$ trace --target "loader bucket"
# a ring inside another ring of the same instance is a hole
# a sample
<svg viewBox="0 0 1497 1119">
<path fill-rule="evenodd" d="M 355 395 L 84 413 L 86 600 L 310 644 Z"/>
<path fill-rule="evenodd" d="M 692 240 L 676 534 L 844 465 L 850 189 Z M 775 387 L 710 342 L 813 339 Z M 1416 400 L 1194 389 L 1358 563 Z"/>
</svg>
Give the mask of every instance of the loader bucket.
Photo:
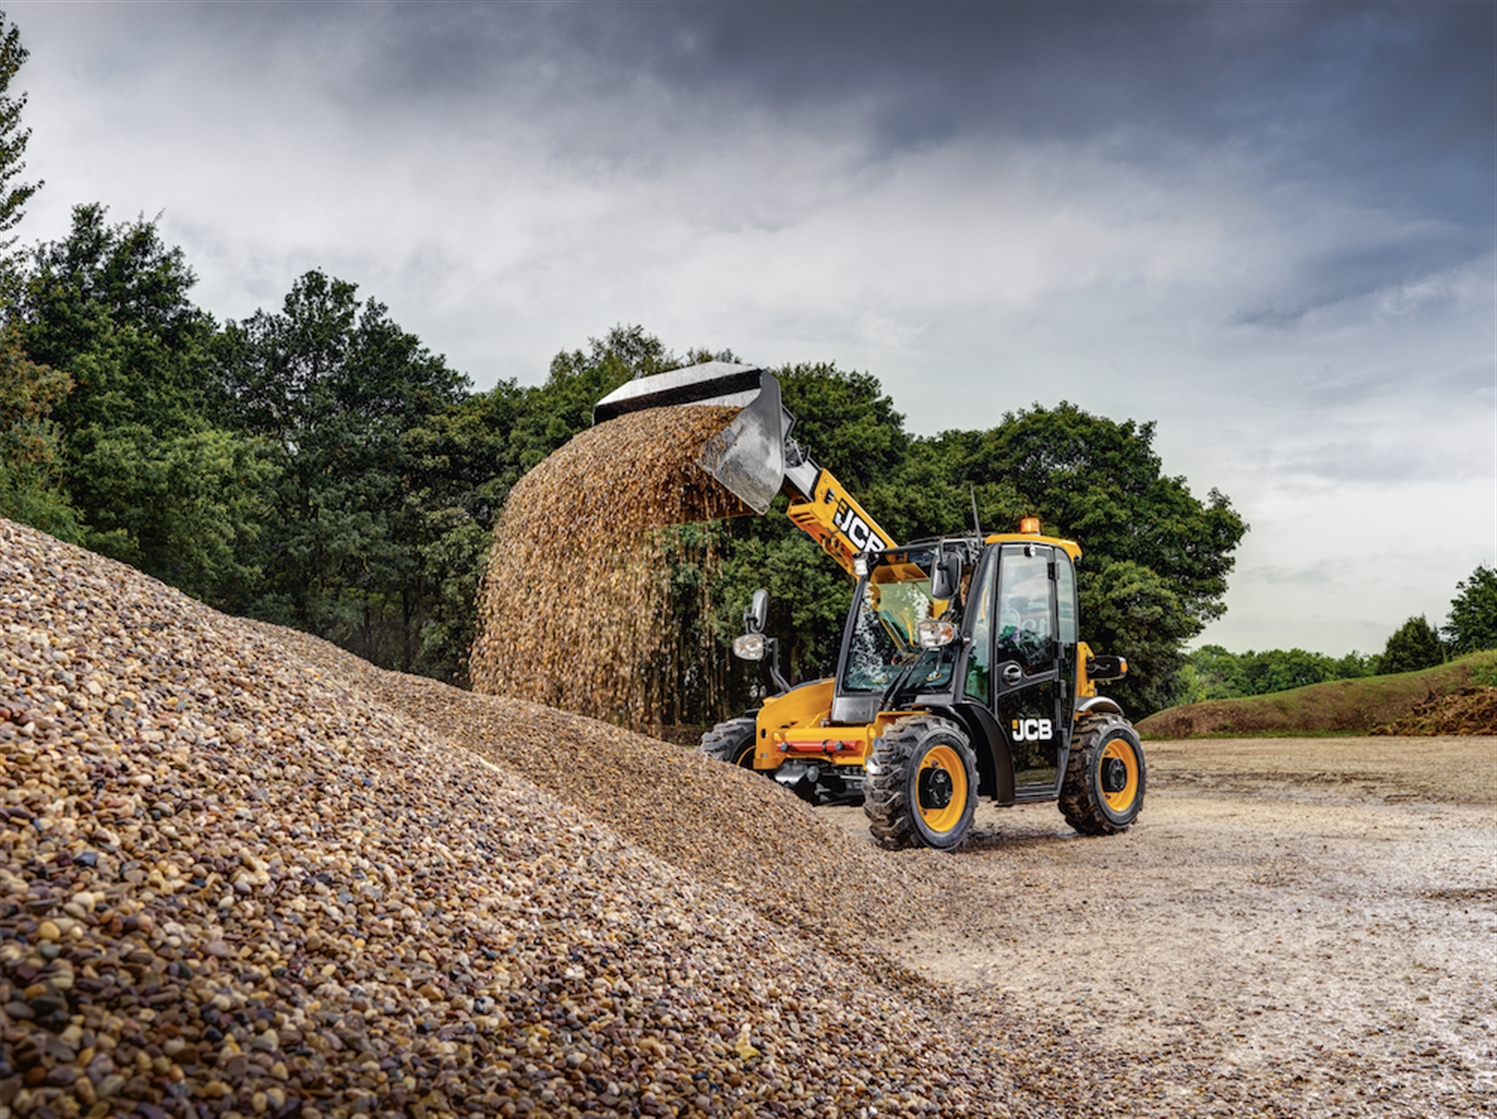
<svg viewBox="0 0 1497 1119">
<path fill-rule="evenodd" d="M 630 412 L 659 407 L 692 404 L 738 407 L 742 409 L 731 423 L 705 443 L 698 462 L 722 485 L 759 514 L 765 513 L 784 482 L 786 437 L 794 421 L 782 407 L 778 380 L 770 373 L 751 366 L 720 362 L 711 362 L 632 380 L 597 402 L 593 414 L 595 425 Z"/>
</svg>

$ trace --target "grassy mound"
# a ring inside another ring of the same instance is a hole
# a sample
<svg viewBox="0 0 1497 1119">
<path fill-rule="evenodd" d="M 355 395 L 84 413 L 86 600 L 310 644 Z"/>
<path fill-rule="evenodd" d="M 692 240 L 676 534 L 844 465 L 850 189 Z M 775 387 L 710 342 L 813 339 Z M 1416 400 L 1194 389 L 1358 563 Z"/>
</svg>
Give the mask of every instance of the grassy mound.
<svg viewBox="0 0 1497 1119">
<path fill-rule="evenodd" d="M 1497 677 L 1497 651 L 1485 651 L 1433 668 L 1415 672 L 1328 682 L 1262 696 L 1204 702 L 1167 709 L 1139 722 L 1139 733 L 1153 739 L 1173 739 L 1204 736 L 1235 736 L 1369 733 L 1377 728 L 1403 720 L 1424 704 L 1486 684 Z M 1457 733 L 1449 730 L 1407 730 L 1399 733 Z M 1468 730 L 1463 733 L 1494 733 Z"/>
</svg>

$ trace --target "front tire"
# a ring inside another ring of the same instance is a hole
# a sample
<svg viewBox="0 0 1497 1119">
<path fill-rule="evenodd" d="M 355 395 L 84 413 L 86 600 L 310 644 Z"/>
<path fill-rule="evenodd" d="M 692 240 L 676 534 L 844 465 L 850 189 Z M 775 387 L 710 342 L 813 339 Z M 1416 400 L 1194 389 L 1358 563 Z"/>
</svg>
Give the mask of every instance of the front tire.
<svg viewBox="0 0 1497 1119">
<path fill-rule="evenodd" d="M 875 743 L 866 770 L 864 813 L 870 818 L 870 830 L 879 846 L 893 850 L 920 845 L 949 851 L 961 844 L 970 829 L 978 797 L 978 780 L 975 758 L 966 734 L 952 721 L 932 716 L 912 716 L 893 723 Z"/>
<path fill-rule="evenodd" d="M 1109 835 L 1123 831 L 1135 821 L 1143 805 L 1147 774 L 1144 754 L 1139 737 L 1130 723 L 1119 715 L 1108 714 L 1084 717 L 1075 730 L 1059 802 L 1060 811 L 1075 830 L 1084 835 Z"/>
<path fill-rule="evenodd" d="M 718 724 L 710 731 L 703 735 L 698 750 L 709 757 L 742 768 L 753 769 L 757 720 L 752 717 L 741 717 Z"/>
</svg>

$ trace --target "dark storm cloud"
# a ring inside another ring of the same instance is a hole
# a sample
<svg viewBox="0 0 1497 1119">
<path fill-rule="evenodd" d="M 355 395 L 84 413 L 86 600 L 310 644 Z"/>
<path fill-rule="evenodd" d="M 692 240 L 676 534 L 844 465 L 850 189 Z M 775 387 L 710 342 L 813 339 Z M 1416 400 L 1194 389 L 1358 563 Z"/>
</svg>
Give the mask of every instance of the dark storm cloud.
<svg viewBox="0 0 1497 1119">
<path fill-rule="evenodd" d="M 1491 160 L 1493 5 L 1485 3 L 1263 4 L 1103 3 L 921 3 L 410 4 L 379 10 L 386 36 L 362 75 L 369 92 L 418 96 L 488 87 L 539 56 L 554 60 L 546 95 L 561 98 L 622 91 L 644 76 L 719 112 L 754 109 L 815 115 L 830 105 L 863 107 L 879 141 L 890 146 L 920 145 L 979 130 L 1024 139 L 1077 140 L 1137 130 L 1136 143 L 1236 135 L 1251 137 L 1267 156 L 1363 172 L 1418 158 L 1432 188 L 1460 181 L 1441 172 L 1450 161 Z M 329 6 L 317 5 L 311 18 L 329 18 Z"/>
<path fill-rule="evenodd" d="M 1305 258 L 1271 293 L 1226 312 L 1223 321 L 1288 326 L 1317 309 L 1479 258 L 1492 250 L 1494 5 L 1486 3 L 925 3 L 682 3 L 298 5 L 211 5 L 196 12 L 234 36 L 303 41 L 330 94 L 355 116 L 426 117 L 482 138 L 488 116 L 520 112 L 554 124 L 554 152 L 562 159 L 643 166 L 671 160 L 708 133 L 728 136 L 757 117 L 856 149 L 865 166 L 945 143 L 1087 146 L 1109 162 L 1168 181 L 1193 176 L 1203 160 L 1226 159 L 1248 189 L 1280 193 L 1285 225 L 1297 220 L 1295 192 L 1311 191 L 1378 214 L 1380 226 L 1357 238 L 1304 227 Z M 644 88 L 657 90 L 673 118 L 632 129 L 597 125 L 594 106 L 630 103 Z"/>
<path fill-rule="evenodd" d="M 644 77 L 718 112 L 755 109 L 814 114 L 833 104 L 863 106 L 883 144 L 920 145 L 978 129 L 1023 138 L 1082 140 L 1133 127 L 1185 137 L 1252 135 L 1266 148 L 1301 157 L 1315 144 L 1317 160 L 1346 160 L 1349 167 L 1376 165 L 1416 153 L 1435 162 L 1491 155 L 1493 5 L 1486 3 L 941 3 L 476 3 L 204 5 L 196 13 L 240 40 L 310 34 L 332 68 L 346 67 L 366 97 L 428 99 L 498 90 L 516 72 L 537 83 L 532 93 L 562 100 L 622 92 Z"/>
</svg>

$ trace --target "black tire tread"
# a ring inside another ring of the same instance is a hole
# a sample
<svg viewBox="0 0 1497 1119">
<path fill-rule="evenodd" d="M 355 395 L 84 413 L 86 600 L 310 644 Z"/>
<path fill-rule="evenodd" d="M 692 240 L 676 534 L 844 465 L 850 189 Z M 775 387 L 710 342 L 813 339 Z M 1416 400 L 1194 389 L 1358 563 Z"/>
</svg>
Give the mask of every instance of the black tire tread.
<svg viewBox="0 0 1497 1119">
<path fill-rule="evenodd" d="M 743 768 L 753 768 L 753 748 L 757 722 L 754 717 L 739 717 L 718 724 L 702 736 L 698 751 L 716 760 Z"/>
<path fill-rule="evenodd" d="M 1132 735 L 1138 761 L 1140 785 L 1135 803 L 1137 811 L 1141 809 L 1145 792 L 1146 772 L 1143 752 L 1130 722 L 1120 715 L 1109 713 L 1084 716 L 1075 728 L 1059 800 L 1059 808 L 1068 823 L 1079 833 L 1085 835 L 1112 835 L 1124 831 L 1131 823 L 1119 825 L 1107 816 L 1091 778 L 1091 759 L 1093 752 L 1101 748 L 1114 729 L 1123 728 Z"/>
<path fill-rule="evenodd" d="M 877 845 L 885 849 L 896 850 L 922 845 L 924 841 L 915 819 L 919 810 L 910 797 L 909 770 L 923 741 L 933 732 L 947 732 L 966 744 L 966 736 L 956 724 L 935 716 L 910 716 L 892 724 L 874 744 L 872 759 L 877 765 L 866 775 L 864 810 L 870 821 L 870 831 Z M 970 828 L 971 810 L 977 799 L 977 774 L 970 746 L 963 750 L 967 762 L 969 809 L 967 818 L 961 829 L 963 839 Z M 952 847 L 961 845 L 960 837 Z"/>
</svg>

